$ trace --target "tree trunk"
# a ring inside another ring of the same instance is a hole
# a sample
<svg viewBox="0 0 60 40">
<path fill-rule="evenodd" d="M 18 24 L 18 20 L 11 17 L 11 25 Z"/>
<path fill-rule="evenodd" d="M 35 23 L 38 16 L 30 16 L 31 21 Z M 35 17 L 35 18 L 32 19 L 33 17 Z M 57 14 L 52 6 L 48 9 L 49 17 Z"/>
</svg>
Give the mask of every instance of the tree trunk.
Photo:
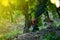
<svg viewBox="0 0 60 40">
<path fill-rule="evenodd" d="M 25 17 L 25 25 L 23 33 L 28 33 L 29 32 L 29 28 L 31 25 L 31 19 L 29 14 L 26 14 Z"/>
</svg>

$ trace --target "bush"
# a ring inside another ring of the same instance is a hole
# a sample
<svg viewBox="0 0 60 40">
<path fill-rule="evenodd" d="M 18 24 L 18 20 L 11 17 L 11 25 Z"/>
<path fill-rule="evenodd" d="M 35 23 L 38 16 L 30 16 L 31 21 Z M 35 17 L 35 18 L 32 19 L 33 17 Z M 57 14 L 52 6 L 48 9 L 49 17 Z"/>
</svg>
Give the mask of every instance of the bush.
<svg viewBox="0 0 60 40">
<path fill-rule="evenodd" d="M 60 40 L 60 36 L 57 36 L 55 32 L 49 34 L 47 34 L 44 36 L 44 40 Z"/>
</svg>

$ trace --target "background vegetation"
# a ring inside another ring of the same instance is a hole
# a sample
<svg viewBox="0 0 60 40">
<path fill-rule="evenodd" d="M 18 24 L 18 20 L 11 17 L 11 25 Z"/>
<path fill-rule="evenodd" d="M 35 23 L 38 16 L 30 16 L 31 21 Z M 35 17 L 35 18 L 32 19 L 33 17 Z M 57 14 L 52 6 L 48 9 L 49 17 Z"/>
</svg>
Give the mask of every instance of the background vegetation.
<svg viewBox="0 0 60 40">
<path fill-rule="evenodd" d="M 59 17 L 60 17 L 60 0 L 0 0 L 0 38 L 2 38 L 1 40 L 5 40 L 6 39 L 7 40 L 9 38 L 15 35 L 17 35 L 17 34 L 23 34 L 23 33 L 27 33 L 28 31 L 25 29 L 28 28 L 31 25 L 31 19 L 33 19 L 33 18 L 37 18 L 38 20 L 37 20 L 38 21 L 38 26 L 39 26 L 39 28 L 40 30 L 47 27 L 47 26 L 49 26 L 49 25 L 47 21 L 50 21 L 46 19 L 49 19 L 53 21 L 53 25 L 57 27 L 60 25 L 60 18 Z M 47 12 L 48 12 L 48 16 L 47 16 Z M 47 18 L 46 18 L 47 17 Z M 29 30 L 29 29 L 28 29 Z M 47 38 L 47 37 L 46 38 Z M 50 37 L 49 38 L 50 38 Z"/>
</svg>

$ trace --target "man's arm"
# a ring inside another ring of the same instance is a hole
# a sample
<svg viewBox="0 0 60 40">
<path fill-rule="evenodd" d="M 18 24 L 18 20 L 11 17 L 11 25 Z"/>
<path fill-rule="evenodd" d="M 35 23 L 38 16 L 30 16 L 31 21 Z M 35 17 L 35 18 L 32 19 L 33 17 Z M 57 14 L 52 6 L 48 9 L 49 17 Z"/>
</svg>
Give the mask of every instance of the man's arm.
<svg viewBox="0 0 60 40">
<path fill-rule="evenodd" d="M 44 0 L 43 3 L 40 4 L 37 8 L 37 9 L 35 13 L 35 17 L 38 17 L 44 12 L 46 8 L 46 4 L 48 0 Z"/>
</svg>

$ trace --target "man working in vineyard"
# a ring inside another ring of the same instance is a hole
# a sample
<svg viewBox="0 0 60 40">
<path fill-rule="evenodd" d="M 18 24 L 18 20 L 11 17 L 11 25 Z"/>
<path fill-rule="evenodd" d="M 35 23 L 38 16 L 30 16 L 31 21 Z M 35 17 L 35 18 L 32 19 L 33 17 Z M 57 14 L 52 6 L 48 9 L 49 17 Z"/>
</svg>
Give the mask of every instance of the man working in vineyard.
<svg viewBox="0 0 60 40">
<path fill-rule="evenodd" d="M 39 29 L 37 23 L 37 19 L 35 18 L 33 19 L 32 19 L 31 23 L 31 27 L 28 29 L 31 30 L 33 32 L 39 31 Z"/>
</svg>

